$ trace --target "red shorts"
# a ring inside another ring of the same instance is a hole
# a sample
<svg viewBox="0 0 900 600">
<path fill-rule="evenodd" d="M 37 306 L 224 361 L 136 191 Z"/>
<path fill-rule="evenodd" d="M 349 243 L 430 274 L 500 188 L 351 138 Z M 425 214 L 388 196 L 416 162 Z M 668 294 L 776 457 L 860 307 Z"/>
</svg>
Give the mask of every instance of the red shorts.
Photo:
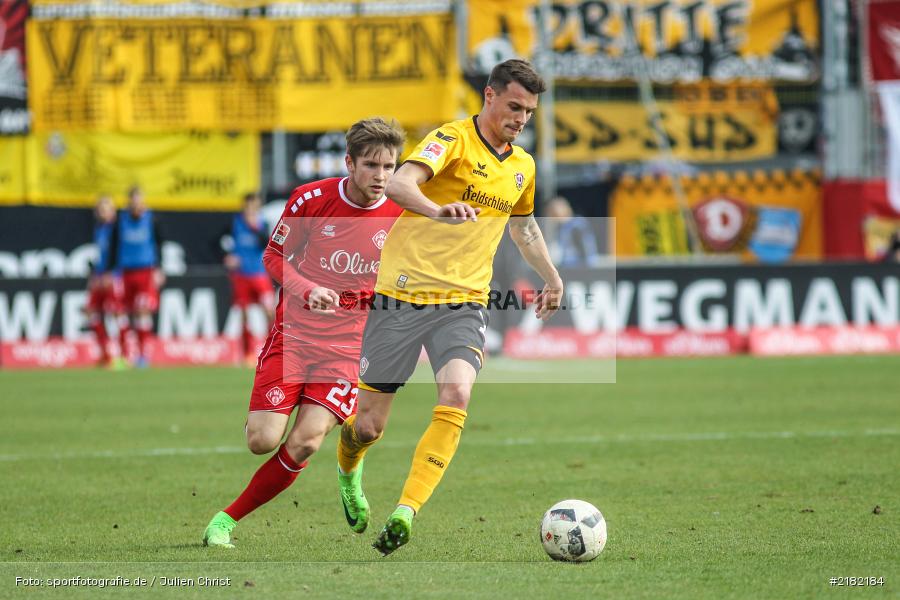
<svg viewBox="0 0 900 600">
<path fill-rule="evenodd" d="M 109 313 L 116 313 L 122 311 L 123 293 L 122 280 L 118 277 L 109 275 L 104 277 L 98 276 L 93 276 L 89 279 L 88 286 L 88 297 L 86 306 L 86 310 L 91 313 L 96 313 L 100 312 Z"/>
<path fill-rule="evenodd" d="M 124 307 L 126 311 L 131 312 L 142 310 L 154 312 L 159 308 L 159 292 L 154 277 L 154 268 L 145 268 L 143 269 L 132 269 L 124 270 L 122 275 Z"/>
<path fill-rule="evenodd" d="M 274 328 L 269 335 L 259 357 L 249 407 L 250 412 L 263 411 L 280 413 L 289 415 L 297 404 L 317 403 L 333 413 L 340 423 L 356 412 L 357 383 L 359 360 L 359 349 L 349 350 L 339 349 L 332 346 L 312 344 L 286 337 Z"/>
<path fill-rule="evenodd" d="M 246 275 L 238 273 L 231 273 L 230 276 L 233 293 L 233 297 L 232 301 L 233 305 L 243 308 L 253 304 L 259 304 L 269 308 L 274 308 L 274 292 L 270 277 L 266 274 L 250 275 Z"/>
</svg>

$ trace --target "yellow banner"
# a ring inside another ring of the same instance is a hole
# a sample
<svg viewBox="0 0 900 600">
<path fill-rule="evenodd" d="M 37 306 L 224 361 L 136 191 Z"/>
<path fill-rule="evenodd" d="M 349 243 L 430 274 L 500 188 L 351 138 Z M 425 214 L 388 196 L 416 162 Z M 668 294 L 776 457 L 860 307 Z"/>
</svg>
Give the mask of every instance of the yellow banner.
<svg viewBox="0 0 900 600">
<path fill-rule="evenodd" d="M 749 262 L 782 262 L 792 259 L 820 259 L 823 251 L 821 193 L 818 173 L 797 171 L 790 174 L 778 170 L 771 172 L 704 173 L 694 177 L 683 177 L 680 182 L 698 230 L 704 252 L 714 254 L 737 254 Z M 610 200 L 610 213 L 616 220 L 616 254 L 623 257 L 674 255 L 688 255 L 690 250 L 686 225 L 677 201 L 675 187 L 670 179 L 649 176 L 639 179 L 625 177 L 618 185 Z"/>
<path fill-rule="evenodd" d="M 231 210 L 239 208 L 244 193 L 257 190 L 260 184 L 259 142 L 256 134 L 190 133 L 156 134 L 92 133 L 72 134 L 56 132 L 12 139 L 21 139 L 21 161 L 8 170 L 12 185 L 8 188 L 0 183 L 0 202 L 7 204 L 27 203 L 45 205 L 92 206 L 99 194 L 109 194 L 122 203 L 129 186 L 139 185 L 145 193 L 148 204 L 153 208 L 168 210 Z M 0 168 L 0 181 L 5 176 L 7 163 L 4 159 Z M 4 139 L 0 144 L 0 156 L 4 156 L 8 144 Z"/>
<path fill-rule="evenodd" d="M 694 82 L 707 78 L 718 81 L 814 81 L 818 76 L 819 21 L 815 0 L 675 0 L 664 2 L 656 0 L 554 0 L 551 12 L 552 56 L 535 58 L 539 62 L 551 59 L 557 78 L 614 81 L 639 79 L 645 68 L 650 80 L 660 83 Z M 470 5 L 468 54 L 474 70 L 487 72 L 499 57 L 515 55 L 534 57 L 537 46 L 537 0 L 480 0 Z"/>
<path fill-rule="evenodd" d="M 678 91 L 675 100 L 657 102 L 660 119 L 652 119 L 640 102 L 574 101 L 559 101 L 556 106 L 556 127 L 557 159 L 562 162 L 576 163 L 603 160 L 623 161 L 651 159 L 659 155 L 661 142 L 667 142 L 675 157 L 692 162 L 717 162 L 758 159 L 774 155 L 777 150 L 777 101 L 771 89 L 760 87 L 723 87 L 691 86 Z"/>
<path fill-rule="evenodd" d="M 22 136 L 2 136 L 0 140 L 0 204 L 20 204 L 25 196 L 25 180 L 24 182 L 26 137 Z"/>
<path fill-rule="evenodd" d="M 30 7 L 44 9 L 38 14 L 44 18 L 49 14 L 71 19 L 73 11 L 82 11 L 88 14 L 100 15 L 109 14 L 128 14 L 128 10 L 135 10 L 137 16 L 147 16 L 147 12 L 142 12 L 143 7 L 151 6 L 164 12 L 168 16 L 220 16 L 230 10 L 246 11 L 254 9 L 266 9 L 267 14 L 281 15 L 280 11 L 289 11 L 298 16 L 353 16 L 361 14 L 390 15 L 423 14 L 450 11 L 452 0 L 426 0 L 418 2 L 399 2 L 395 0 L 344 0 L 340 2 L 333 0 L 206 0 L 194 3 L 179 3 L 172 0 L 107 0 L 101 3 L 94 0 L 29 0 Z"/>
<path fill-rule="evenodd" d="M 345 128 L 358 119 L 376 115 L 389 116 L 411 125 L 446 121 L 454 117 L 460 81 L 456 58 L 454 21 L 449 13 L 410 16 L 272 19 L 248 18 L 224 19 L 30 19 L 27 28 L 29 93 L 34 130 L 109 130 L 142 131 L 201 129 L 258 131 L 276 129 L 305 132 Z"/>
</svg>

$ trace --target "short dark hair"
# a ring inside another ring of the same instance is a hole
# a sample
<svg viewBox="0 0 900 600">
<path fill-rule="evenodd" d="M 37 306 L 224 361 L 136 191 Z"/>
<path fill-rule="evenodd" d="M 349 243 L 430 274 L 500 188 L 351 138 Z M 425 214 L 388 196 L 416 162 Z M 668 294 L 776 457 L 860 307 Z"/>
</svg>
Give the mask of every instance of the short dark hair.
<svg viewBox="0 0 900 600">
<path fill-rule="evenodd" d="M 257 192 L 248 192 L 244 194 L 243 199 L 244 205 L 254 201 L 259 200 L 261 201 L 261 195 Z"/>
<path fill-rule="evenodd" d="M 496 65 L 492 70 L 487 85 L 492 88 L 498 93 L 502 93 L 511 82 L 515 81 L 532 94 L 540 94 L 547 90 L 547 85 L 529 62 L 519 59 L 510 59 Z"/>
<path fill-rule="evenodd" d="M 142 195 L 142 191 L 139 185 L 134 184 L 130 187 L 127 192 L 127 197 L 130 199 L 137 195 Z"/>
<path fill-rule="evenodd" d="M 395 150 L 399 159 L 405 140 L 405 133 L 397 122 L 393 120 L 389 123 L 382 119 L 376 117 L 358 121 L 352 125 L 346 134 L 347 153 L 354 161 L 364 153 L 367 148 L 387 147 Z"/>
</svg>

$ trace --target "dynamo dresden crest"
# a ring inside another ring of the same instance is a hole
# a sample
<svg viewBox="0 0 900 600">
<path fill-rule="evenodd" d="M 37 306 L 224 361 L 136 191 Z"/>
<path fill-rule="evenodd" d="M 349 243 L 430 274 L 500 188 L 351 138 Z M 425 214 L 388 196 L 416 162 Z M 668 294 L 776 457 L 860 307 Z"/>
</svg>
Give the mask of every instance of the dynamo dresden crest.
<svg viewBox="0 0 900 600">
<path fill-rule="evenodd" d="M 521 191 L 523 187 L 524 181 L 524 175 L 520 172 L 516 172 L 514 177 L 515 177 L 516 190 Z"/>
<path fill-rule="evenodd" d="M 745 249 L 755 226 L 755 214 L 752 208 L 745 203 L 735 199 L 721 196 L 708 199 L 693 207 L 693 214 L 698 226 L 701 241 L 707 249 L 716 252 L 738 252 Z"/>
</svg>

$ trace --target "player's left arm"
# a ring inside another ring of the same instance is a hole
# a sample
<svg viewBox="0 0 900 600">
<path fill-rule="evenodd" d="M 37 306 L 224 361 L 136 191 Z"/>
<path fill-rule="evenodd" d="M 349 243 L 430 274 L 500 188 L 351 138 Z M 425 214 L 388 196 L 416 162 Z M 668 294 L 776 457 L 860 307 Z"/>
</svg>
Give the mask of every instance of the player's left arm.
<svg viewBox="0 0 900 600">
<path fill-rule="evenodd" d="M 509 232 L 520 253 L 525 260 L 540 276 L 544 280 L 545 284 L 542 290 L 535 299 L 535 311 L 539 319 L 548 320 L 559 308 L 563 294 L 563 282 L 550 257 L 548 249 L 538 224 L 533 214 L 522 216 L 511 216 L 509 223 Z"/>
<path fill-rule="evenodd" d="M 121 267 L 119 263 L 119 220 L 120 216 L 117 214 L 109 240 L 108 252 L 107 267 L 110 272 L 114 272 L 120 269 Z"/>
</svg>

